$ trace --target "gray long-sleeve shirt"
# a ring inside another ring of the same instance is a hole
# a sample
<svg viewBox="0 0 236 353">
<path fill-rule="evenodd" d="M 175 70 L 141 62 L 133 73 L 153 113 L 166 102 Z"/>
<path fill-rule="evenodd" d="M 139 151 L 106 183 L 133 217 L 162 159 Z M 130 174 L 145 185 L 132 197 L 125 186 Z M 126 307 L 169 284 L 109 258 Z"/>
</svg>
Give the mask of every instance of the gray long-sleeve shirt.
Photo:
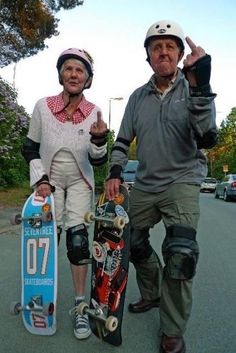
<svg viewBox="0 0 236 353">
<path fill-rule="evenodd" d="M 139 165 L 136 175 L 135 187 L 141 190 L 151 192 L 157 192 L 165 190 L 170 183 L 179 183 L 200 184 L 207 173 L 207 161 L 202 151 L 197 148 L 196 136 L 201 137 L 210 131 L 212 131 L 216 134 L 217 129 L 215 119 L 215 110 L 214 99 L 216 95 L 212 94 L 208 97 L 201 96 L 195 97 L 190 96 L 188 84 L 180 69 L 170 91 L 161 99 L 154 86 L 154 76 L 144 85 L 133 92 L 128 101 L 114 148 L 112 153 L 111 166 L 120 165 L 123 170 L 128 158 L 127 156 L 130 142 L 136 137 L 137 149 L 137 158 L 139 161 Z"/>
</svg>

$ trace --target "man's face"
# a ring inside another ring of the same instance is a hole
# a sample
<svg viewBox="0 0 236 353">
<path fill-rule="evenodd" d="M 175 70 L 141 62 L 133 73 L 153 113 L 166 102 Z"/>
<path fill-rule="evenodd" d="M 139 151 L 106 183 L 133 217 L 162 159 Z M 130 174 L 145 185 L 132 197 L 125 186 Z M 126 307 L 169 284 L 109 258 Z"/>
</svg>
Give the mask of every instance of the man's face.
<svg viewBox="0 0 236 353">
<path fill-rule="evenodd" d="M 175 40 L 170 38 L 155 38 L 150 41 L 148 48 L 148 51 L 150 59 L 150 64 L 154 72 L 159 76 L 163 77 L 167 77 L 175 73 L 177 68 L 178 62 L 183 58 L 183 51 L 181 54 L 181 51 Z"/>
<path fill-rule="evenodd" d="M 61 77 L 63 84 L 65 92 L 66 91 L 70 94 L 75 94 L 79 92 L 84 89 L 85 84 L 88 79 L 88 73 L 86 69 L 84 64 L 78 60 L 74 59 L 69 59 L 64 62 L 64 63 L 61 70 Z"/>
</svg>

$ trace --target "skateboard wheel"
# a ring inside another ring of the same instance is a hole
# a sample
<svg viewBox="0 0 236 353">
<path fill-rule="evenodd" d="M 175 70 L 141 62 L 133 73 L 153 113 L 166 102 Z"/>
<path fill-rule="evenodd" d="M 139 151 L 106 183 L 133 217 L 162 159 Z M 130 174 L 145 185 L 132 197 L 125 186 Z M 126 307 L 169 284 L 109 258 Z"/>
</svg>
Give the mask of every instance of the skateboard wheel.
<svg viewBox="0 0 236 353">
<path fill-rule="evenodd" d="M 105 328 L 110 332 L 114 332 L 117 329 L 118 325 L 118 320 L 117 318 L 113 316 L 109 316 L 106 320 L 105 324 Z"/>
<path fill-rule="evenodd" d="M 123 217 L 118 216 L 116 217 L 115 218 L 113 222 L 114 226 L 114 227 L 120 229 L 118 230 L 122 230 L 124 228 L 125 224 L 125 218 Z"/>
<path fill-rule="evenodd" d="M 13 315 L 18 315 L 20 313 L 21 309 L 21 303 L 14 301 L 16 302 L 12 302 L 10 306 L 10 313 Z"/>
<path fill-rule="evenodd" d="M 92 250 L 93 258 L 98 262 L 103 263 L 105 261 L 107 254 L 106 248 L 96 241 L 94 241 L 92 246 Z"/>
<path fill-rule="evenodd" d="M 48 304 L 43 306 L 43 310 L 42 311 L 43 315 L 47 316 L 51 316 L 54 312 L 54 305 L 52 302 Z"/>
<path fill-rule="evenodd" d="M 13 225 L 19 225 L 21 222 L 22 221 L 21 214 L 17 214 L 13 216 L 12 216 L 10 220 L 10 223 Z"/>
<path fill-rule="evenodd" d="M 79 315 L 83 315 L 87 312 L 86 311 L 89 307 L 87 303 L 83 302 L 81 302 L 76 308 L 77 311 Z"/>
<path fill-rule="evenodd" d="M 86 212 L 84 216 L 84 218 L 85 222 L 90 223 L 91 223 L 95 220 L 95 216 L 93 212 Z"/>
</svg>

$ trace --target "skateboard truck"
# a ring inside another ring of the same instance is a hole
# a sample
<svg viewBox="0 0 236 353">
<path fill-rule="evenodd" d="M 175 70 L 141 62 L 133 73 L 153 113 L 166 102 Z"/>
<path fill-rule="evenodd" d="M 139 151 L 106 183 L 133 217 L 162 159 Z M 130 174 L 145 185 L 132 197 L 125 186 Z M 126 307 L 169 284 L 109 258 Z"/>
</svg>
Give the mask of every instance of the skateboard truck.
<svg viewBox="0 0 236 353">
<path fill-rule="evenodd" d="M 42 300 L 42 296 L 34 296 L 31 301 L 30 301 L 28 305 L 30 309 L 30 310 L 34 311 L 38 311 L 43 313 L 44 315 L 49 316 L 53 314 L 54 310 L 54 304 L 52 303 L 48 303 L 50 304 L 43 305 Z"/>
<path fill-rule="evenodd" d="M 18 225 L 22 223 L 24 221 L 28 221 L 29 225 L 35 228 L 38 228 L 42 226 L 42 222 L 48 222 L 52 220 L 53 218 L 52 212 L 48 211 L 49 212 L 44 212 L 41 214 L 35 214 L 29 217 L 22 217 L 21 214 L 17 214 L 13 216 L 10 220 L 10 223 L 13 225 Z"/>
<path fill-rule="evenodd" d="M 29 302 L 29 303 L 24 306 L 22 306 L 20 302 L 12 302 L 10 308 L 10 310 L 11 314 L 16 315 L 18 314 L 22 311 L 27 311 L 42 312 L 43 315 L 49 316 L 53 314 L 54 310 L 54 305 L 55 304 L 51 303 L 44 305 L 42 305 L 42 297 L 40 296 L 33 296 Z"/>
<path fill-rule="evenodd" d="M 115 216 L 117 217 L 111 216 L 112 217 L 104 216 L 98 216 L 96 215 L 92 212 L 86 212 L 84 216 L 84 220 L 88 223 L 91 223 L 95 221 L 96 220 L 102 222 L 103 226 L 106 227 L 108 223 L 109 225 L 112 224 L 113 224 L 114 227 L 122 231 L 125 226 L 126 222 L 125 223 L 125 218 L 121 216 Z"/>
<path fill-rule="evenodd" d="M 118 319 L 114 316 L 111 315 L 111 316 L 106 317 L 101 307 L 97 304 L 94 305 L 94 309 L 90 308 L 89 307 L 87 303 L 83 302 L 81 302 L 76 309 L 79 314 L 82 315 L 86 314 L 89 316 L 93 317 L 94 319 L 99 321 L 103 324 L 105 329 L 109 332 L 113 332 L 117 329 L 118 325 Z"/>
</svg>

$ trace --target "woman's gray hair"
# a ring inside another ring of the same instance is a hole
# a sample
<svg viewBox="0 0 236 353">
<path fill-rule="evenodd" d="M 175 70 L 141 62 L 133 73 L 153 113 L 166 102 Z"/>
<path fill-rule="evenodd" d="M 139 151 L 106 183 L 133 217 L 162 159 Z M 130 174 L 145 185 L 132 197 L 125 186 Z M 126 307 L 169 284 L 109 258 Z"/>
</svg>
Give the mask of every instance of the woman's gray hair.
<svg viewBox="0 0 236 353">
<path fill-rule="evenodd" d="M 81 61 L 77 59 L 73 58 L 68 58 L 70 59 L 65 60 L 60 69 L 59 73 L 61 76 L 64 70 L 65 63 L 69 60 L 70 60 L 76 63 L 81 65 L 85 70 L 88 76 L 87 79 L 89 76 L 89 74 L 87 69 L 84 63 Z"/>
</svg>

